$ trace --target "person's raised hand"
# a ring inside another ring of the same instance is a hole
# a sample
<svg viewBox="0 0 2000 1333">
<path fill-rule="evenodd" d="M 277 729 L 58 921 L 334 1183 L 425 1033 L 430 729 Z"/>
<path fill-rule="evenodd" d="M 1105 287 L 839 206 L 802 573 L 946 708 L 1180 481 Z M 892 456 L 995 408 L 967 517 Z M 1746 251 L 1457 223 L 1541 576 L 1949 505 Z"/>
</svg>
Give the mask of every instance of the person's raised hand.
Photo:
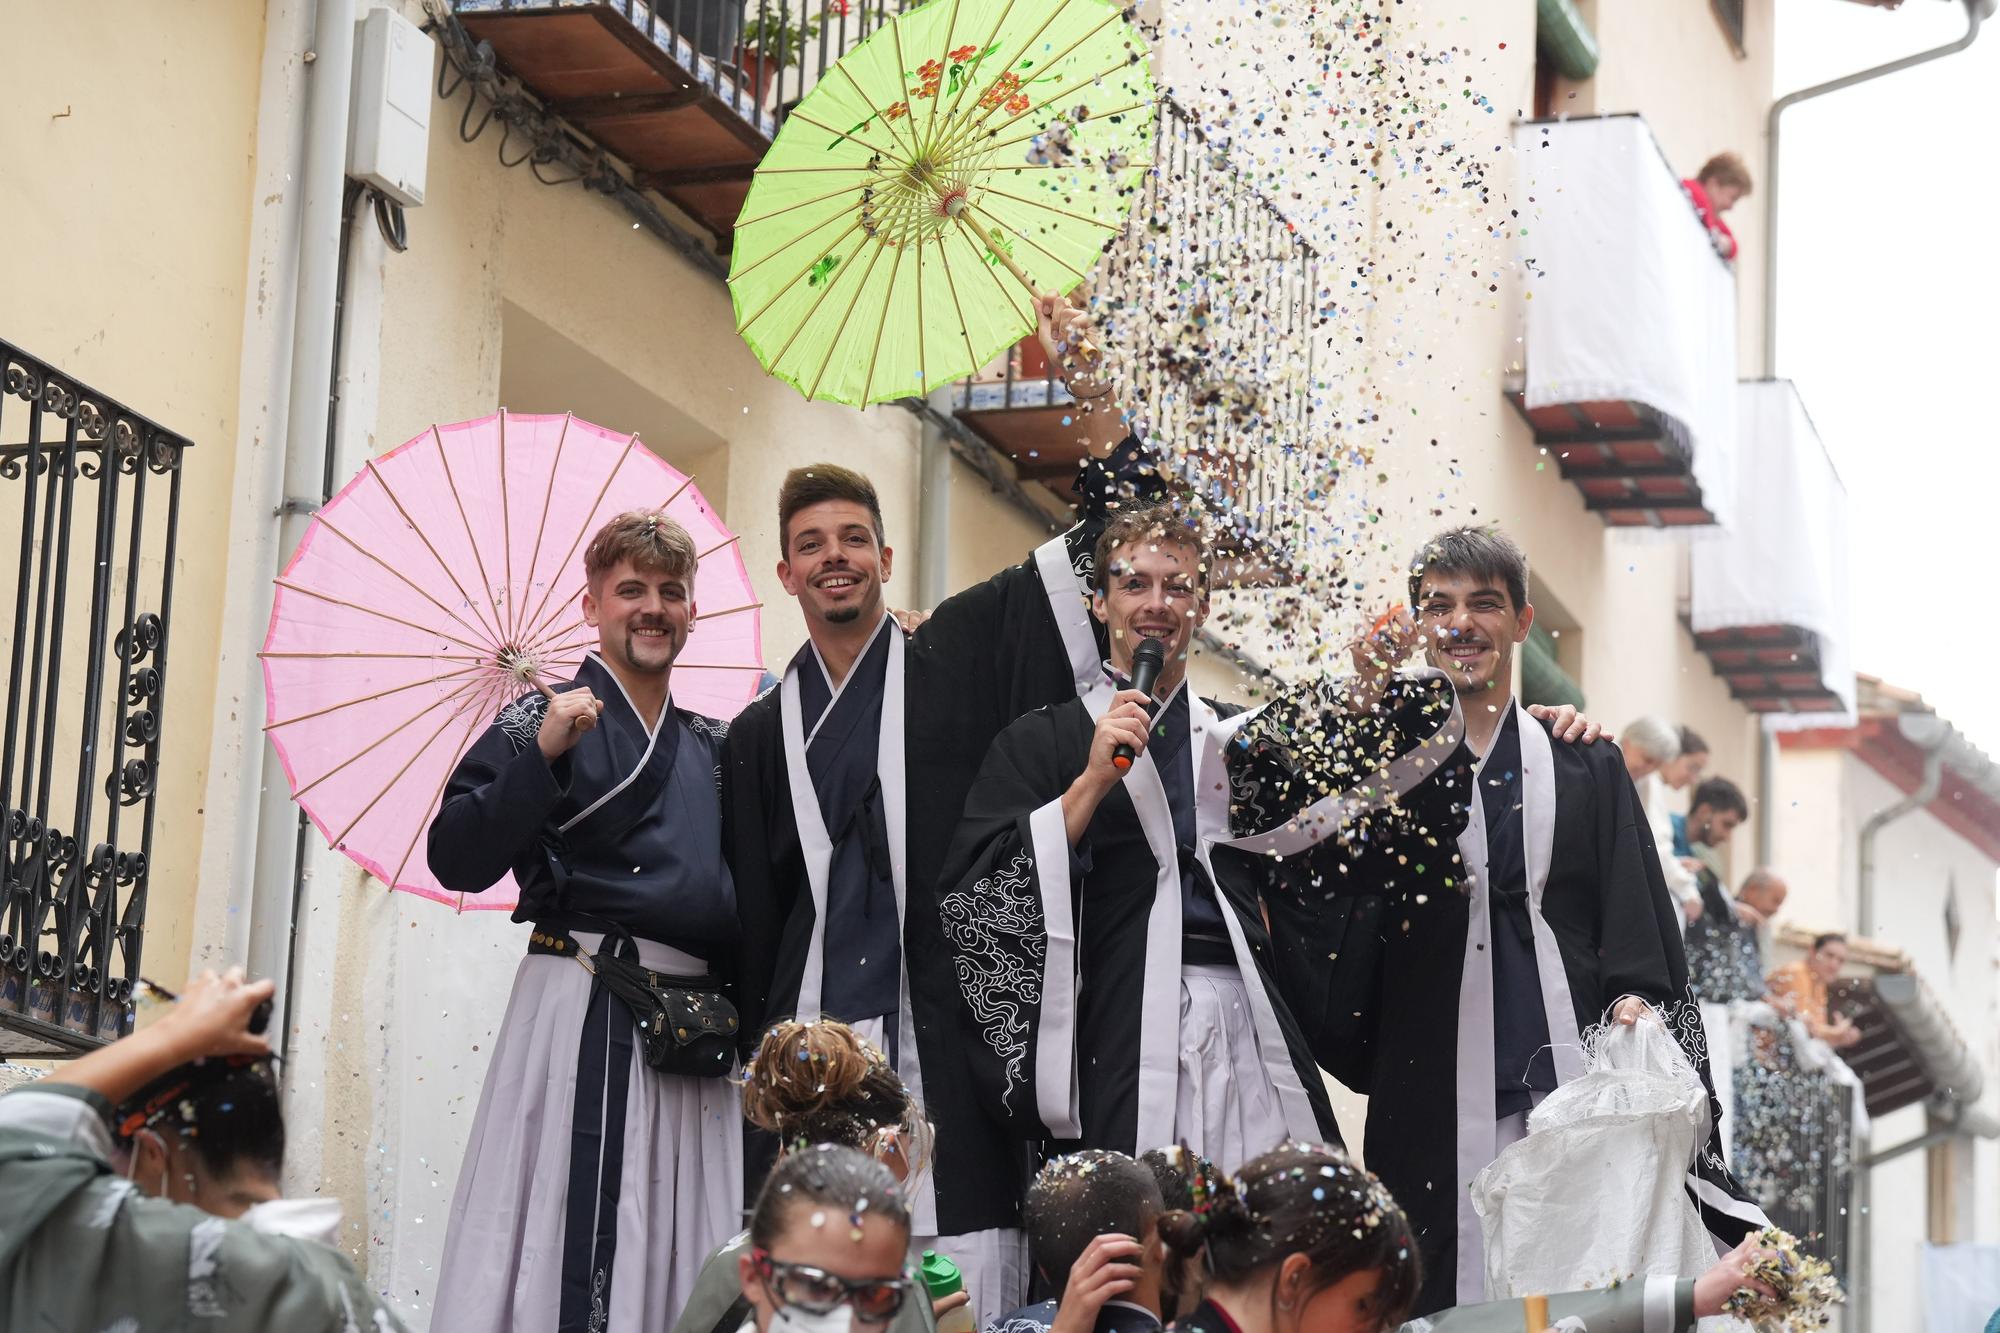
<svg viewBox="0 0 2000 1333">
<path fill-rule="evenodd" d="M 1117 767 L 1113 759 L 1117 747 L 1122 744 L 1131 747 L 1135 757 L 1144 753 L 1151 729 L 1150 700 L 1144 693 L 1128 688 L 1119 691 L 1114 697 L 1112 704 L 1096 722 L 1085 774 L 1106 791 L 1122 780 L 1126 771 Z"/>
<path fill-rule="evenodd" d="M 149 1027 L 158 1039 L 172 1044 L 178 1062 L 213 1056 L 264 1056 L 270 1054 L 271 1044 L 265 1036 L 248 1031 L 252 1012 L 274 994 L 275 982 L 268 978 L 247 982 L 239 965 L 219 974 L 206 969 L 183 988 L 178 1002 Z"/>
<path fill-rule="evenodd" d="M 1732 910 L 1734 914 L 1741 923 L 1754 927 L 1761 927 L 1767 919 L 1766 915 L 1759 909 L 1747 903 L 1737 901 L 1732 904 Z"/>
<path fill-rule="evenodd" d="M 914 634 L 931 617 L 929 612 L 915 610 L 891 609 L 889 613 L 906 634 Z"/>
<path fill-rule="evenodd" d="M 1700 898 L 1696 897 L 1682 901 L 1682 910 L 1688 922 L 1692 923 L 1700 919 L 1704 912 L 1704 907 Z"/>
<path fill-rule="evenodd" d="M 1092 337 L 1092 325 L 1087 316 L 1062 296 L 1048 293 L 1036 297 L 1037 335 L 1049 364 L 1058 369 L 1072 396 L 1081 399 L 1095 398 L 1110 387 L 1103 379 L 1103 359 Z"/>
<path fill-rule="evenodd" d="M 1650 1019 L 1656 1022 L 1660 1021 L 1658 1013 L 1647 1001 L 1637 995 L 1628 995 L 1619 999 L 1612 1009 L 1612 1019 L 1614 1023 L 1626 1026 L 1633 1026 L 1643 1019 Z"/>
<path fill-rule="evenodd" d="M 1390 607 L 1375 623 L 1368 633 L 1351 643 L 1348 650 L 1354 671 L 1354 683 L 1351 702 L 1357 712 L 1371 710 L 1380 699 L 1396 669 L 1410 658 L 1422 640 L 1422 635 L 1406 607 L 1398 603 Z"/>
<path fill-rule="evenodd" d="M 1751 1270 L 1774 1253 L 1757 1245 L 1757 1233 L 1753 1232 L 1695 1281 L 1693 1293 L 1693 1312 L 1699 1319 L 1723 1315 L 1728 1300 L 1740 1289 L 1748 1288 L 1766 1300 L 1775 1299 L 1775 1294 L 1768 1285 L 1751 1277 Z"/>
<path fill-rule="evenodd" d="M 1098 1314 L 1106 1303 L 1132 1291 L 1142 1273 L 1139 1262 L 1144 1248 L 1135 1237 L 1117 1233 L 1106 1233 L 1093 1237 L 1071 1270 L 1049 1333 L 1092 1333 Z"/>
<path fill-rule="evenodd" d="M 545 759 L 552 762 L 573 747 L 583 734 L 596 726 L 604 706 L 589 689 L 580 687 L 556 694 L 550 699 L 537 735 L 537 745 Z"/>
</svg>

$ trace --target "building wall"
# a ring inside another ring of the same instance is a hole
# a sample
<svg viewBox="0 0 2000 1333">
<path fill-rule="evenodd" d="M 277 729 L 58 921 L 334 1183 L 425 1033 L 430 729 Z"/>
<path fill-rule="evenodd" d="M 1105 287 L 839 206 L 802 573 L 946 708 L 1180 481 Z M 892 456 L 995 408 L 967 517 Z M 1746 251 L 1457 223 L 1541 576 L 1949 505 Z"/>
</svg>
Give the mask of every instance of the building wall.
<svg viewBox="0 0 2000 1333">
<path fill-rule="evenodd" d="M 1979 1105 L 1992 1115 L 2000 1105 L 2000 1029 L 1996 1029 L 1996 862 L 1926 812 L 1917 812 L 1884 826 L 1876 842 L 1874 938 L 1902 948 L 1986 1070 L 1986 1088 Z M 1850 751 L 1786 749 L 1778 769 L 1778 863 L 1792 889 L 1780 919 L 1812 929 L 1851 929 L 1855 923 L 1860 828 L 1871 815 L 1901 799 L 1903 793 Z M 1875 1328 L 1904 1327 L 1910 1311 L 1921 1308 L 1917 1253 L 1928 1236 L 1931 1198 L 1925 1152 L 1912 1152 L 1877 1167 L 1873 1174 L 1870 1216 L 1873 1250 L 1872 1308 Z M 1954 1242 L 2000 1242 L 2000 1142 L 1959 1141 L 1949 1148 L 1955 1184 Z M 1921 1136 L 1927 1129 L 1924 1107 L 1914 1106 L 1878 1118 L 1872 1127 L 1870 1150 L 1879 1151 Z M 1943 904 L 1955 885 L 1962 931 L 1955 955 L 1947 946 Z"/>
<path fill-rule="evenodd" d="M 0 253 L 10 257 L 0 284 L 0 335 L 191 440 L 185 463 L 158 806 L 144 957 L 147 973 L 171 987 L 185 976 L 191 937 L 191 905 L 204 829 L 204 789 L 214 684 L 204 664 L 215 656 L 226 566 L 222 546 L 196 536 L 225 528 L 232 493 L 240 340 L 248 283 L 251 171 L 258 107 L 257 70 L 263 43 L 263 6 L 222 0 L 197 0 L 151 22 L 99 6 L 29 6 L 8 14 L 0 61 Z M 85 596 L 87 570 L 80 567 L 71 596 Z"/>
<path fill-rule="evenodd" d="M 1522 257 L 1546 269 L 1562 259 L 1533 249 L 1532 205 L 1518 194 L 1510 153 L 1486 175 L 1496 197 L 1488 208 L 1464 197 L 1432 205 L 1419 185 L 1384 191 L 1377 213 L 1397 221 L 1400 243 L 1377 238 L 1383 253 L 1402 260 L 1401 281 L 1378 302 L 1367 387 L 1381 397 L 1396 428 L 1378 447 L 1375 470 L 1392 478 L 1382 497 L 1383 517 L 1357 562 L 1378 603 L 1399 599 L 1407 559 L 1427 534 L 1451 522 L 1497 523 L 1519 541 L 1530 559 L 1533 588 L 1545 588 L 1581 628 L 1575 652 L 1590 714 L 1614 731 L 1644 713 L 1695 727 L 1714 747 L 1709 772 L 1732 777 L 1755 800 L 1759 759 L 1757 722 L 1733 701 L 1679 620 L 1688 538 L 1612 535 L 1534 442 L 1530 430 L 1502 396 L 1505 376 L 1521 364 Z M 1595 112 L 1640 111 L 1678 170 L 1691 175 L 1710 151 L 1733 144 L 1755 163 L 1770 94 L 1769 0 L 1750 4 L 1750 59 L 1736 60 L 1702 3 L 1660 5 L 1601 0 L 1593 16 L 1603 54 L 1598 75 L 1586 89 Z M 1465 51 L 1463 70 L 1497 110 L 1493 115 L 1468 100 L 1453 101 L 1440 137 L 1455 135 L 1485 151 L 1511 142 L 1510 109 L 1533 105 L 1534 6 L 1524 1 L 1470 7 L 1424 0 L 1411 31 L 1438 33 Z M 1739 362 L 1747 373 L 1761 333 L 1757 231 L 1747 216 L 1738 230 L 1746 256 L 1739 264 Z M 1749 830 L 1732 850 L 1732 875 L 1746 872 L 1754 855 Z"/>
</svg>

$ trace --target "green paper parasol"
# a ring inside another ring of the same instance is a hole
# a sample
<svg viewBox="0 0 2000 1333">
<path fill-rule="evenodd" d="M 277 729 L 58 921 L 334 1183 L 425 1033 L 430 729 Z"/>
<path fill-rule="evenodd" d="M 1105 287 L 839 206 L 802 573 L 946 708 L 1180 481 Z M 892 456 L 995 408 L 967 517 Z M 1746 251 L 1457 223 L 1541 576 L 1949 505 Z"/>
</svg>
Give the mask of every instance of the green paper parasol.
<svg viewBox="0 0 2000 1333">
<path fill-rule="evenodd" d="M 1080 283 L 1124 222 L 1150 155 L 1155 101 L 1144 46 L 1120 7 L 1101 0 L 931 0 L 879 29 L 827 71 L 790 116 L 757 171 L 736 226 L 729 282 L 739 331 L 767 369 L 809 396 L 856 405 L 920 395 L 977 369 L 1034 328 L 1034 291 L 1069 292 Z"/>
</svg>

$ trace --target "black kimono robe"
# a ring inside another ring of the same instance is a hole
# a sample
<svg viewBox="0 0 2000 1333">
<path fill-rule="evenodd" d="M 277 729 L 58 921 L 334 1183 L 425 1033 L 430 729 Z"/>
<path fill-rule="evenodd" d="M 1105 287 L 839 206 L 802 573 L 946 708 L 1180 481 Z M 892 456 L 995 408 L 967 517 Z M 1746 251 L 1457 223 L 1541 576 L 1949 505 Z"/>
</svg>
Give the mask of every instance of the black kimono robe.
<svg viewBox="0 0 2000 1333">
<path fill-rule="evenodd" d="M 1428 724 L 1454 754 L 1429 770 L 1335 792 L 1272 834 L 1236 846 L 1292 862 L 1238 861 L 1293 929 L 1321 932 L 1302 954 L 1322 957 L 1340 1003 L 1330 1012 L 1302 1007 L 1302 1021 L 1364 1032 L 1368 1050 L 1359 1063 L 1369 1107 L 1365 1159 L 1406 1210 L 1424 1253 L 1425 1282 L 1420 1314 L 1484 1297 L 1483 1235 L 1468 1192 L 1473 1177 L 1497 1155 L 1494 908 L 1489 880 L 1489 814 L 1479 792 L 1480 773 L 1456 712 L 1439 719 L 1433 707 Z M 1515 706 L 1520 759 L 1518 812 L 1533 977 L 1558 1085 L 1582 1073 L 1580 1036 L 1626 995 L 1640 996 L 1660 1011 L 1711 1089 L 1700 1013 L 1689 997 L 1679 935 L 1646 820 L 1615 744 L 1554 744 L 1546 727 Z M 1715 1130 L 1690 1169 L 1687 1187 L 1714 1235 L 1732 1245 L 1764 1218 L 1729 1175 Z M 1357 934 L 1332 900 L 1357 894 L 1381 900 L 1368 928 Z M 1335 732 L 1357 732 L 1380 722 L 1328 716 Z M 1408 714 L 1408 684 L 1387 705 Z M 1611 1182 L 1579 1182 L 1578 1188 L 1610 1188 Z M 1250 744 L 1272 743 L 1252 729 Z M 1711 1123 L 1721 1115 L 1711 1093 Z"/>
<path fill-rule="evenodd" d="M 1150 748 L 1100 803 L 1087 830 L 1087 860 L 1068 843 L 1061 796 L 1086 767 L 1094 727 L 1120 687 L 1106 674 L 1086 697 L 1028 714 L 999 734 L 970 794 L 940 889 L 940 907 L 962 998 L 970 1063 L 987 1111 L 1021 1137 L 1134 1153 L 1175 1141 L 1183 939 L 1187 924 L 1180 856 L 1167 797 Z M 1339 1141 L 1320 1075 L 1277 983 L 1258 897 L 1237 879 L 1217 879 L 1204 854 L 1197 867 L 1214 889 L 1223 929 L 1249 998 L 1261 1062 L 1292 1138 Z M 1232 735 L 1241 718 L 1222 718 L 1214 704 L 1189 697 L 1197 837 L 1205 841 L 1230 833 Z"/>
<path fill-rule="evenodd" d="M 585 655 L 574 680 L 555 689 L 589 688 L 604 705 L 598 724 L 551 764 L 535 745 L 547 701 L 533 693 L 509 705 L 461 758 L 447 785 L 426 842 L 430 867 L 443 886 L 456 892 L 483 893 L 511 869 L 521 892 L 512 919 L 562 930 L 606 931 L 608 923 L 728 969 L 738 929 L 731 876 L 721 853 L 718 775 L 726 724 L 673 706 L 650 734 L 609 669 L 593 651 Z"/>
<path fill-rule="evenodd" d="M 952 1235 L 1017 1226 L 1028 1159 L 981 1111 L 966 1069 L 957 1015 L 957 994 L 933 892 L 968 789 L 990 742 L 1011 720 L 1034 708 L 1074 697 L 1098 676 L 1104 650 L 1087 601 L 1097 537 L 1112 506 L 1156 498 L 1160 486 L 1149 455 L 1136 439 L 1127 439 L 1108 458 L 1087 464 L 1077 483 L 1083 521 L 1035 550 L 1027 560 L 946 599 L 912 637 L 890 623 L 876 734 L 854 740 L 873 747 L 878 809 L 901 922 L 904 1002 L 891 1034 L 900 1073 L 938 1130 L 932 1166 L 913 1200 L 916 1235 Z M 819 1015 L 827 1002 L 825 917 L 836 857 L 868 834 L 866 826 L 828 829 L 813 781 L 797 697 L 800 670 L 813 666 L 808 644 L 779 688 L 768 691 L 733 720 L 725 757 L 724 838 L 734 873 L 741 930 L 739 961 L 746 1042 L 754 1043 L 772 1022 L 797 1014 Z"/>
</svg>

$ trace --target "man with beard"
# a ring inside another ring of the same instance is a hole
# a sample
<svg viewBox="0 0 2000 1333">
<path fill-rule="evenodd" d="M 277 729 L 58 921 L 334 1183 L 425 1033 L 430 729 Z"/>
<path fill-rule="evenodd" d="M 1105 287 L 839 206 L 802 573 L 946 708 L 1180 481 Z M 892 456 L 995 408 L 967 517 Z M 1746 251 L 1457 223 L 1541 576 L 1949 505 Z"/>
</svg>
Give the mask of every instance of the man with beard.
<svg viewBox="0 0 2000 1333">
<path fill-rule="evenodd" d="M 1425 1281 L 1420 1313 L 1483 1299 L 1485 1274 L 1481 1227 L 1467 1188 L 1475 1175 L 1527 1131 L 1527 1113 L 1552 1090 L 1582 1073 L 1582 1032 L 1602 1022 L 1668 1021 L 1706 1083 L 1708 1072 L 1697 1008 L 1685 999 L 1687 979 L 1675 913 L 1642 810 L 1618 749 L 1608 741 L 1561 746 L 1510 694 L 1513 652 L 1532 626 L 1527 561 L 1512 540 L 1493 530 L 1459 527 L 1425 544 L 1409 574 L 1412 616 L 1401 612 L 1354 650 L 1356 677 L 1346 700 L 1359 726 L 1404 688 L 1392 669 L 1420 644 L 1454 690 L 1463 736 L 1452 758 L 1415 782 L 1348 787 L 1301 816 L 1295 827 L 1322 820 L 1320 844 L 1286 880 L 1294 898 L 1372 896 L 1381 900 L 1371 931 L 1319 950 L 1338 954 L 1328 971 L 1366 974 L 1375 1000 L 1361 1020 L 1372 1042 L 1366 1160 L 1406 1208 L 1423 1250 Z M 1713 1133 L 1688 1174 L 1687 1187 L 1711 1231 L 1732 1245 L 1765 1219 L 1734 1184 Z M 1617 1188 L 1615 1180 L 1578 1180 L 1578 1190 Z"/>
<path fill-rule="evenodd" d="M 672 704 L 670 671 L 695 624 L 696 550 L 687 532 L 660 512 L 634 511 L 611 520 L 587 546 L 582 612 L 599 637 L 572 682 L 512 702 L 457 764 L 429 833 L 428 862 L 446 889 L 478 894 L 512 871 L 521 893 L 513 920 L 533 924 L 484 1085 L 450 1215 L 433 1320 L 457 1333 L 666 1327 L 680 1308 L 706 1255 L 739 1227 L 742 1186 L 740 1113 L 730 1071 L 735 1030 L 725 1031 L 714 1076 L 700 1076 L 655 1049 L 665 1037 L 655 1004 L 675 1003 L 679 1022 L 695 1029 L 728 1013 L 713 973 L 730 965 L 737 931 L 733 886 L 722 853 L 718 773 L 724 725 Z"/>
<path fill-rule="evenodd" d="M 1022 712 L 1074 696 L 1094 678 L 1103 654 L 1089 627 L 1084 579 L 1105 514 L 1157 486 L 1143 450 L 1130 438 L 1100 457 L 1125 432 L 1091 363 L 1073 354 L 1082 334 L 1079 314 L 1058 298 L 1042 298 L 1042 342 L 1077 400 L 1104 399 L 1078 415 L 1087 459 L 1077 485 L 1083 519 L 1018 564 L 946 600 L 911 634 L 884 607 L 894 563 L 874 486 L 861 474 L 830 463 L 792 470 L 781 487 L 779 580 L 798 601 L 809 635 L 775 687 L 736 718 L 725 751 L 725 843 L 737 891 L 747 1040 L 778 1019 L 832 1017 L 853 1025 L 884 1051 L 938 1130 L 932 1166 L 911 1187 L 916 1243 L 955 1260 L 980 1320 L 1022 1303 L 1028 1276 L 1019 1212 L 1027 1158 L 980 1112 L 965 1074 L 952 978 L 932 892 L 967 789 L 991 738 Z"/>
</svg>

